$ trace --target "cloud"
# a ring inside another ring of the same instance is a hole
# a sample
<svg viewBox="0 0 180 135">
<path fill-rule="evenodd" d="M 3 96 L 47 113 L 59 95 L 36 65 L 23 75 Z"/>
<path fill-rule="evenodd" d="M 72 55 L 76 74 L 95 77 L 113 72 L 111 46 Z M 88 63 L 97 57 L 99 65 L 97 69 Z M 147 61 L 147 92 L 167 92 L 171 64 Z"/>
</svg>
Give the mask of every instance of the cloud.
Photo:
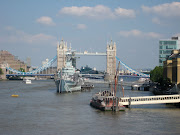
<svg viewBox="0 0 180 135">
<path fill-rule="evenodd" d="M 117 8 L 115 10 L 115 14 L 118 16 L 123 17 L 127 17 L 132 18 L 136 17 L 134 10 L 129 9 Z"/>
<path fill-rule="evenodd" d="M 122 31 L 118 32 L 118 35 L 125 37 L 132 37 L 145 38 L 143 37 L 150 38 L 160 38 L 163 36 L 161 34 L 153 32 L 150 32 L 146 33 L 136 29 L 128 31 Z"/>
<path fill-rule="evenodd" d="M 35 42 L 38 43 L 52 41 L 54 40 L 54 42 L 56 38 L 54 36 L 48 35 L 41 33 L 39 34 L 31 35 L 31 36 L 27 38 L 30 38 L 26 41 L 33 43 Z"/>
<path fill-rule="evenodd" d="M 56 25 L 50 17 L 46 16 L 43 16 L 39 18 L 35 21 L 37 22 L 44 25 L 52 26 Z"/>
<path fill-rule="evenodd" d="M 12 26 L 6 26 L 4 29 L 8 31 L 10 31 L 14 29 Z"/>
<path fill-rule="evenodd" d="M 0 37 L 0 43 L 21 43 L 32 44 L 36 44 L 41 45 L 49 43 L 48 44 L 56 43 L 57 40 L 56 39 L 54 36 L 48 35 L 42 33 L 31 35 L 33 34 L 24 33 L 26 32 L 19 30 L 14 29 L 16 28 L 11 27 L 7 26 L 9 27 L 6 27 L 6 29 L 8 33 L 9 34 Z M 12 29 L 7 29 L 7 28 L 11 28 Z"/>
<path fill-rule="evenodd" d="M 180 2 L 173 2 L 171 3 L 167 3 L 151 7 L 143 6 L 142 5 L 142 9 L 144 12 L 156 14 L 160 16 L 167 17 L 179 17 L 180 15 Z"/>
<path fill-rule="evenodd" d="M 173 36 L 177 37 L 176 36 L 180 37 L 180 33 L 177 33 L 173 35 Z"/>
<path fill-rule="evenodd" d="M 71 15 L 74 16 L 83 16 L 91 18 L 105 19 L 106 18 L 114 18 L 121 17 L 134 18 L 135 16 L 135 11 L 133 10 L 120 8 L 116 8 L 113 12 L 110 8 L 103 5 L 98 5 L 94 7 L 90 7 L 84 6 L 80 7 L 74 6 L 70 7 L 66 7 L 62 8 L 59 12 L 59 14 Z"/>
<path fill-rule="evenodd" d="M 84 24 L 78 24 L 76 28 L 82 30 L 86 29 L 88 27 Z"/>
<path fill-rule="evenodd" d="M 155 17 L 153 19 L 152 17 L 152 22 L 156 24 L 161 24 L 161 20 L 160 22 L 159 18 Z"/>
</svg>

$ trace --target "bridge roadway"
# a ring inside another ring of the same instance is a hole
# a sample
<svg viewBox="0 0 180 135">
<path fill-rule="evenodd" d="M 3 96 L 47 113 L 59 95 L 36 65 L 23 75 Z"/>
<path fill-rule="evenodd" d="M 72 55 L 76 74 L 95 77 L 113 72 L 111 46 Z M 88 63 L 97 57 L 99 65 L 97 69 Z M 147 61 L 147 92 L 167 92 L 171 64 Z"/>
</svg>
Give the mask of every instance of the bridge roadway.
<svg viewBox="0 0 180 135">
<path fill-rule="evenodd" d="M 102 74 L 81 74 L 79 75 L 86 76 L 95 76 L 104 77 L 106 75 Z M 142 76 L 130 75 L 120 75 L 117 77 L 126 77 L 137 78 L 141 78 L 143 77 Z M 144 77 L 142 78 L 145 78 L 151 78 L 146 76 Z"/>
<path fill-rule="evenodd" d="M 7 77 L 14 76 L 54 76 L 54 74 L 6 74 Z"/>
<path fill-rule="evenodd" d="M 134 85 L 138 86 L 139 87 L 146 87 L 150 85 L 151 84 L 147 81 L 148 82 L 144 81 L 146 82 L 141 81 L 143 82 L 139 81 L 132 81 L 134 82 L 122 81 L 124 82 L 119 81 L 118 84 L 119 85 L 126 86 L 130 86 L 130 87 Z M 86 80 L 86 82 L 92 83 L 107 84 L 113 84 L 114 82 L 105 81 L 101 79 L 88 79 L 90 80 Z"/>
<path fill-rule="evenodd" d="M 170 103 L 180 103 L 180 94 L 176 95 L 164 95 L 154 96 L 150 96 L 134 97 L 120 97 L 119 99 L 119 103 L 126 106 L 135 105 L 150 104 L 155 104 Z"/>
<path fill-rule="evenodd" d="M 75 52 L 76 55 L 82 55 L 95 56 L 107 56 L 107 54 L 105 53 L 101 53 L 97 52 L 93 53 L 90 53 L 86 51 L 82 52 Z"/>
</svg>

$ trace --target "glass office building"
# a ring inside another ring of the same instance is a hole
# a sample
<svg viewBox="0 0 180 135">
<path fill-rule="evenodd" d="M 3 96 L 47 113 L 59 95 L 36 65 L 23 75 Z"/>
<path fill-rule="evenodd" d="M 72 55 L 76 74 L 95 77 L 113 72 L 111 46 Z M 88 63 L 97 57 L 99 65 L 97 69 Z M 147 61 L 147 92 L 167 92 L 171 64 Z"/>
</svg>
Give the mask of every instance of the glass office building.
<svg viewBox="0 0 180 135">
<path fill-rule="evenodd" d="M 179 49 L 180 49 L 180 37 L 173 37 L 170 39 L 164 39 L 159 41 L 159 66 L 163 66 L 163 61 L 165 61 L 167 57 L 171 55 L 172 50 Z"/>
</svg>

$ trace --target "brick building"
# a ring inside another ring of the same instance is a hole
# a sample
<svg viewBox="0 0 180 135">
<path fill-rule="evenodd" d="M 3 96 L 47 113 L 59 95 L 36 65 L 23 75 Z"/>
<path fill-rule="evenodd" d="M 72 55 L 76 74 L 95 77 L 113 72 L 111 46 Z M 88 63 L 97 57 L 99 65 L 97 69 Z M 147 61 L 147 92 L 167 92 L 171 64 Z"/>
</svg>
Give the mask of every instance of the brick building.
<svg viewBox="0 0 180 135">
<path fill-rule="evenodd" d="M 0 53 L 0 64 L 6 64 L 6 62 L 9 66 L 10 67 L 13 69 L 18 70 L 21 68 L 22 68 L 26 71 L 24 72 L 27 72 L 27 65 L 22 61 L 21 61 L 18 59 L 13 55 L 7 51 L 3 50 L 1 50 Z"/>
</svg>

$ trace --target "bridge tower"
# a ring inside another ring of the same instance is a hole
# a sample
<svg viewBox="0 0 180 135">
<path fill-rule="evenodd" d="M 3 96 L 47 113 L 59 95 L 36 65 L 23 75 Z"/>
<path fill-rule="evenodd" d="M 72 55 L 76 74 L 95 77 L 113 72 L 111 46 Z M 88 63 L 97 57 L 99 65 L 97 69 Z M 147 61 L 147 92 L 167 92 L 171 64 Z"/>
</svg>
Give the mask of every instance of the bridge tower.
<svg viewBox="0 0 180 135">
<path fill-rule="evenodd" d="M 66 61 L 66 53 L 68 49 L 67 46 L 67 42 L 65 42 L 64 43 L 63 38 L 60 43 L 57 44 L 57 71 L 60 70 L 64 67 L 65 67 Z"/>
<path fill-rule="evenodd" d="M 115 42 L 113 43 L 111 39 L 111 42 L 107 44 L 107 51 L 106 49 L 107 59 L 106 57 L 107 61 L 107 69 L 106 69 L 108 76 L 106 79 L 109 80 L 113 80 L 116 72 L 116 43 Z"/>
</svg>

